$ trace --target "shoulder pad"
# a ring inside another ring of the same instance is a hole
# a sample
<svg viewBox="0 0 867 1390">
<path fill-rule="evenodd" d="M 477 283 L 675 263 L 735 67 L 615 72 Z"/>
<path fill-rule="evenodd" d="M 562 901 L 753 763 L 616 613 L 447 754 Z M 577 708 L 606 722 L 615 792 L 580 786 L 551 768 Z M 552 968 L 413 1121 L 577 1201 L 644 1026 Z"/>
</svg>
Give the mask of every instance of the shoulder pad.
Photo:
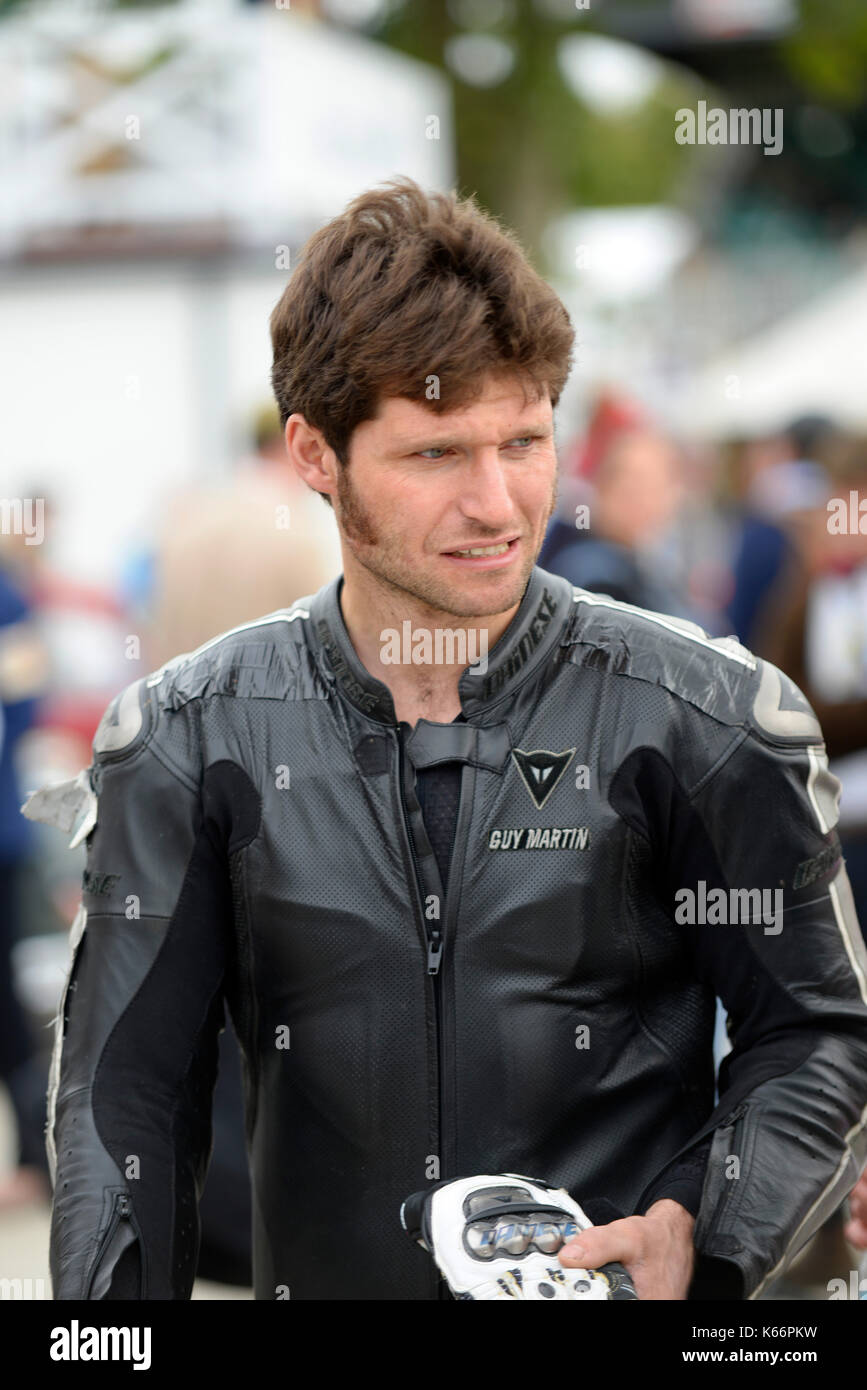
<svg viewBox="0 0 867 1390">
<path fill-rule="evenodd" d="M 97 805 L 95 764 L 126 757 L 145 742 L 151 731 L 156 716 L 153 705 L 143 677 L 134 681 L 111 699 L 103 714 L 92 741 L 93 759 L 90 767 L 81 769 L 75 778 L 56 784 L 47 784 L 31 792 L 19 809 L 26 818 L 55 826 L 67 833 L 78 823 L 68 848 L 74 848 L 86 838 L 96 823 Z"/>
<path fill-rule="evenodd" d="M 780 669 L 768 661 L 758 660 L 758 683 L 750 715 L 750 722 L 760 736 L 775 742 L 804 741 L 820 744 L 824 742 L 824 736 L 818 719 L 810 703 L 796 684 Z"/>
<path fill-rule="evenodd" d="M 150 732 L 154 717 L 153 703 L 147 685 L 147 677 L 140 677 L 114 696 L 106 708 L 94 735 L 92 746 L 94 756 L 103 759 L 113 756 L 126 756 L 144 741 Z"/>
</svg>

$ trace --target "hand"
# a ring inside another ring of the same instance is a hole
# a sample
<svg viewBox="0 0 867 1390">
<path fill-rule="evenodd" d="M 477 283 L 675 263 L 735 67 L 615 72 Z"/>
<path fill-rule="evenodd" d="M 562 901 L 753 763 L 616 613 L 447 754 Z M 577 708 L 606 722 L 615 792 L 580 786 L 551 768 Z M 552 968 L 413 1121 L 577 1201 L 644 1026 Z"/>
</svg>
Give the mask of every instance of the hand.
<svg viewBox="0 0 867 1390">
<path fill-rule="evenodd" d="M 844 1227 L 845 1238 L 854 1246 L 859 1249 L 867 1249 L 867 1168 L 866 1166 L 849 1197 L 851 1219 Z"/>
<path fill-rule="evenodd" d="M 586 1230 L 560 1250 L 559 1259 L 564 1266 L 597 1269 L 609 1262 L 620 1262 L 631 1275 L 639 1300 L 684 1300 L 691 1282 L 695 1258 L 692 1236 L 695 1222 L 691 1214 L 675 1200 L 662 1199 L 651 1206 L 645 1216 L 632 1216 Z M 867 1188 L 865 1188 L 865 1215 L 867 1215 Z"/>
</svg>

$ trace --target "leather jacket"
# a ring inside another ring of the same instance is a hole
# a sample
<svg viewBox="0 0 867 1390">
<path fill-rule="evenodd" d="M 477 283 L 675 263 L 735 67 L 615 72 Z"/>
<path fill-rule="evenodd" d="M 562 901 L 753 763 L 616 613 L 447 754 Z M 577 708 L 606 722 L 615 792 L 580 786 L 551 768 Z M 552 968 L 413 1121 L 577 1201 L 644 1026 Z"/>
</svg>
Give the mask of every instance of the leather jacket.
<svg viewBox="0 0 867 1390">
<path fill-rule="evenodd" d="M 448 1296 L 429 1256 L 407 1238 L 398 1221 L 402 1200 L 431 1181 L 483 1172 L 522 1173 L 639 1214 L 647 1210 L 682 1156 L 711 1141 L 694 1236 L 698 1260 L 691 1296 L 756 1297 L 851 1190 L 867 1155 L 867 960 L 835 827 L 840 784 L 828 772 L 820 726 L 802 694 L 777 668 L 691 624 L 589 593 L 535 567 L 513 622 L 481 665 L 460 675 L 463 723 L 397 723 L 389 690 L 360 664 L 339 610 L 340 577 L 296 604 L 229 631 L 133 682 L 109 703 L 93 741 L 93 763 L 78 780 L 89 804 L 81 907 L 71 930 L 72 961 L 55 1028 L 46 1141 L 54 1185 L 49 1258 L 55 1299 L 189 1299 L 199 1238 L 198 1202 L 208 1164 L 218 1037 L 228 1010 L 241 1045 L 252 1196 L 255 1298 L 431 1300 Z M 417 772 L 449 762 L 461 766 L 454 848 L 445 893 L 415 790 Z M 712 1043 L 716 995 L 725 1003 L 732 1047 L 715 1078 Z"/>
</svg>

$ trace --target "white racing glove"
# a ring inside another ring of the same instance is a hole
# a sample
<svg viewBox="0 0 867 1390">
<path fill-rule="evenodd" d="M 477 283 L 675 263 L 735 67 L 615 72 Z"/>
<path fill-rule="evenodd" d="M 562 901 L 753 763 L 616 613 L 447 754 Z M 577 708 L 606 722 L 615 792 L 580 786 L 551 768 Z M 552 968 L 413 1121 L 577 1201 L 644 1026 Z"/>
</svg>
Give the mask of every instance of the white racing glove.
<svg viewBox="0 0 867 1390">
<path fill-rule="evenodd" d="M 546 1183 L 515 1174 L 478 1175 L 439 1183 L 406 1199 L 401 1208 L 401 1222 L 408 1235 L 431 1254 L 456 1299 L 488 1300 L 519 1299 L 635 1300 L 637 1296 L 628 1272 L 620 1264 L 609 1264 L 596 1271 L 562 1267 L 556 1253 L 579 1232 L 593 1224 L 565 1189 L 553 1189 Z"/>
</svg>

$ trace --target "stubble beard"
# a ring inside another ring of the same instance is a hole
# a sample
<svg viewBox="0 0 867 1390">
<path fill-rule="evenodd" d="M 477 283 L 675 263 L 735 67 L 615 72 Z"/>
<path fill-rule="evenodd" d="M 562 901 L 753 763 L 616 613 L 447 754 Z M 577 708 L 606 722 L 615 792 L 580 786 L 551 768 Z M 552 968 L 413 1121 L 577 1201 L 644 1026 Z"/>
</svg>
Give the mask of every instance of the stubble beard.
<svg viewBox="0 0 867 1390">
<path fill-rule="evenodd" d="M 352 485 L 346 465 L 338 467 L 337 496 L 339 508 L 339 524 L 357 562 L 394 597 L 404 600 L 409 597 L 436 613 L 462 618 L 489 617 L 506 611 L 520 602 L 538 555 L 538 550 L 525 555 L 519 571 L 514 574 L 507 595 L 486 600 L 481 593 L 468 593 L 458 577 L 452 582 L 418 575 L 401 563 L 399 540 L 379 535 L 367 509 Z M 558 480 L 555 472 L 542 537 L 557 504 Z"/>
</svg>

